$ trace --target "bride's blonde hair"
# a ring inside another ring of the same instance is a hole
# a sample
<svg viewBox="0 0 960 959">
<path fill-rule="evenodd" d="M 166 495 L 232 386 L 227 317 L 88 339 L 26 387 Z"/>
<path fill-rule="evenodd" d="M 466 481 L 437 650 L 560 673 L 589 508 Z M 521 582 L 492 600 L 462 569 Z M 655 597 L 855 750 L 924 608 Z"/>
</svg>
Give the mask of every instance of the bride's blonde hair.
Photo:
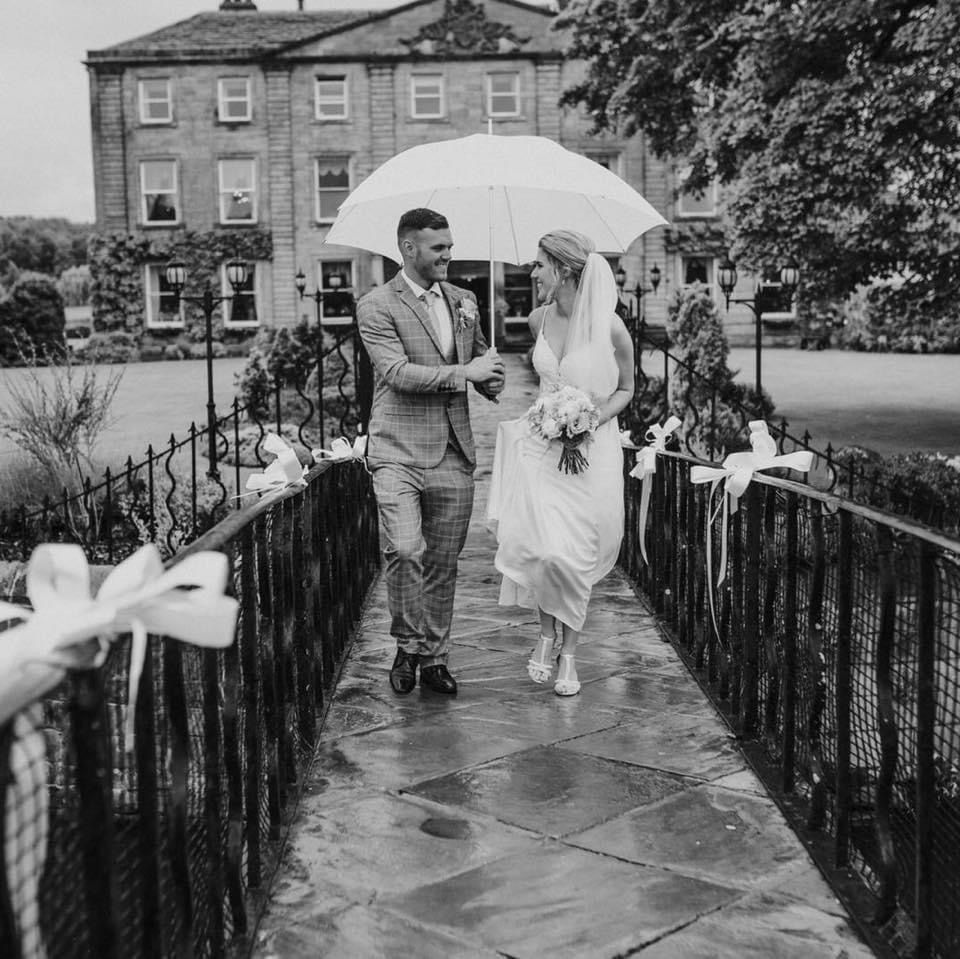
<svg viewBox="0 0 960 959">
<path fill-rule="evenodd" d="M 575 285 L 579 285 L 580 277 L 590 253 L 595 252 L 596 246 L 590 238 L 573 230 L 556 230 L 548 233 L 541 238 L 539 246 L 558 271 L 565 268 L 572 273 Z"/>
</svg>

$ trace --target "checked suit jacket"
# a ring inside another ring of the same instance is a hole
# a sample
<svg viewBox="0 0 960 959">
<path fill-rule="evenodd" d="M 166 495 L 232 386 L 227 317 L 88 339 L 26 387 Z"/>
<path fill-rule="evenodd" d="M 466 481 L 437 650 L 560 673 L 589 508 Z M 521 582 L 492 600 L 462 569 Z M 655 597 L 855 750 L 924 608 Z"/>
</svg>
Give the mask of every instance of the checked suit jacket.
<svg viewBox="0 0 960 959">
<path fill-rule="evenodd" d="M 475 465 L 475 448 L 470 422 L 464 365 L 487 350 L 478 309 L 466 318 L 456 308 L 463 299 L 476 303 L 473 293 L 444 281 L 440 286 L 453 322 L 455 356 L 450 360 L 444 358 L 428 306 L 415 296 L 399 271 L 392 280 L 361 297 L 357 306 L 359 331 L 374 368 L 374 392 L 368 433 L 367 460 L 371 468 L 390 462 L 423 469 L 435 466 L 442 460 L 452 432 L 469 464 Z"/>
</svg>

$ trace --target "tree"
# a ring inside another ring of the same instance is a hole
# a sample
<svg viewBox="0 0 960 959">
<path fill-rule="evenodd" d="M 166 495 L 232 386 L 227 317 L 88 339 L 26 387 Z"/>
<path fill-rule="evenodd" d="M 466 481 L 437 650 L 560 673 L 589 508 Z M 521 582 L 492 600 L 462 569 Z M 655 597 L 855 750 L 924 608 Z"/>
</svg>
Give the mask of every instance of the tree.
<svg viewBox="0 0 960 959">
<path fill-rule="evenodd" d="M 655 153 L 688 164 L 684 189 L 701 190 L 714 178 L 725 184 L 733 256 L 754 270 L 772 267 L 791 254 L 804 266 L 804 291 L 816 296 L 842 297 L 871 280 L 903 277 L 898 296 L 923 304 L 932 323 L 937 309 L 954 311 L 960 287 L 960 130 L 955 115 L 960 92 L 960 5 L 932 0 L 800 0 L 796 2 L 716 0 L 682 3 L 667 0 L 573 0 L 559 16 L 557 26 L 570 31 L 569 55 L 587 61 L 586 78 L 565 92 L 564 102 L 586 106 L 599 129 L 620 128 L 627 134 L 642 130 Z"/>
<path fill-rule="evenodd" d="M 38 218 L 22 217 L 0 217 L 0 273 L 7 272 L 10 263 L 22 271 L 34 271 L 57 276 L 65 269 L 85 264 L 87 259 L 87 242 L 93 230 L 92 225 L 74 223 L 63 218 Z"/>
<path fill-rule="evenodd" d="M 63 301 L 52 278 L 38 273 L 24 272 L 14 284 L 9 295 L 0 304 L 0 365 L 14 365 L 35 358 L 42 361 L 61 357 L 64 351 L 64 338 L 65 318 Z"/>
</svg>

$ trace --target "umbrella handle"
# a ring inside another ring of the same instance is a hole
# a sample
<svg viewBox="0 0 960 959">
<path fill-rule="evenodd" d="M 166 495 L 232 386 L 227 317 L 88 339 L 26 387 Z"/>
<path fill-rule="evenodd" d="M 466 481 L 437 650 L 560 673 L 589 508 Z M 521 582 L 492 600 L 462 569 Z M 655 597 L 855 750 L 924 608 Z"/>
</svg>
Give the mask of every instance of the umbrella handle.
<svg viewBox="0 0 960 959">
<path fill-rule="evenodd" d="M 489 288 L 488 292 L 489 308 L 489 347 L 495 347 L 495 295 L 494 262 L 493 254 L 494 250 L 494 225 L 493 221 L 494 205 L 494 187 L 490 186 L 488 190 L 489 208 L 488 223 L 489 237 Z"/>
</svg>

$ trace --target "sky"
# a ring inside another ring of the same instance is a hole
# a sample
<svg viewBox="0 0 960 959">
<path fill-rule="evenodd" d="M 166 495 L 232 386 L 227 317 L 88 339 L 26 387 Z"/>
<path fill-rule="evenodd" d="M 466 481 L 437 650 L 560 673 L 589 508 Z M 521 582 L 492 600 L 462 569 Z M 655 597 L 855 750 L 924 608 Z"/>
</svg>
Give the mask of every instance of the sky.
<svg viewBox="0 0 960 959">
<path fill-rule="evenodd" d="M 79 222 L 93 222 L 94 211 L 88 77 L 83 64 L 87 51 L 106 48 L 202 12 L 217 10 L 218 0 L 18 0 L 4 0 L 4 21 L 0 34 L 0 216 L 61 216 Z M 304 9 L 369 9 L 398 5 L 403 0 L 305 0 Z M 297 0 L 255 0 L 260 11 L 297 10 Z"/>
</svg>

